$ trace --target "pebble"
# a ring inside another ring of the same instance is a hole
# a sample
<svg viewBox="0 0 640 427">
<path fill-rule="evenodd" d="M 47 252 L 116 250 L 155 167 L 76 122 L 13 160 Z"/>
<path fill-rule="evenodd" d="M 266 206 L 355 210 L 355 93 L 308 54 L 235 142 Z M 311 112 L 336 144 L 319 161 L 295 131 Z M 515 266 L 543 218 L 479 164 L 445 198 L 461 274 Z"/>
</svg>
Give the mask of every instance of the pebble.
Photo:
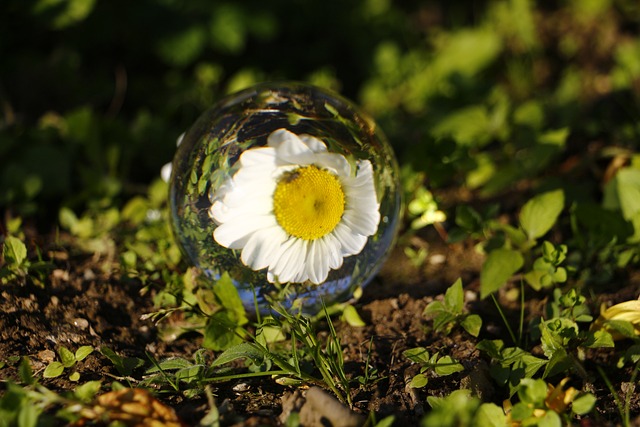
<svg viewBox="0 0 640 427">
<path fill-rule="evenodd" d="M 244 382 L 241 382 L 233 386 L 233 391 L 237 393 L 240 393 L 248 391 L 250 389 L 250 385 L 248 383 Z"/>
<path fill-rule="evenodd" d="M 83 318 L 74 318 L 72 322 L 74 325 L 75 326 L 81 329 L 87 329 L 89 326 L 89 321 Z"/>
<path fill-rule="evenodd" d="M 446 256 L 442 254 L 433 254 L 429 259 L 429 263 L 433 265 L 437 265 L 442 264 L 446 261 Z"/>
</svg>

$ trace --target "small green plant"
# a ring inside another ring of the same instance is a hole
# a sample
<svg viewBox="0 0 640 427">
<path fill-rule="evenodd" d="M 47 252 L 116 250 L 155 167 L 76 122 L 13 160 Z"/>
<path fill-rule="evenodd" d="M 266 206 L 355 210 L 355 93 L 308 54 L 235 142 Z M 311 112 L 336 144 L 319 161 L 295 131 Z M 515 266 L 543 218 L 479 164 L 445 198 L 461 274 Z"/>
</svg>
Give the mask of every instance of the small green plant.
<svg viewBox="0 0 640 427">
<path fill-rule="evenodd" d="M 13 235 L 9 235 L 4 238 L 2 256 L 4 262 L 0 264 L 0 284 L 6 284 L 12 281 L 19 280 L 22 284 L 28 278 L 36 285 L 43 286 L 46 277 L 46 273 L 52 269 L 52 264 L 39 258 L 36 262 L 28 259 L 27 247 L 21 239 Z"/>
<path fill-rule="evenodd" d="M 8 236 L 4 238 L 3 251 L 4 264 L 0 270 L 0 276 L 3 284 L 6 284 L 10 280 L 12 280 L 17 277 L 25 277 L 28 273 L 28 269 L 27 250 L 25 245 L 19 238 L 12 236 Z"/>
<path fill-rule="evenodd" d="M 54 425 L 65 421 L 69 423 L 77 421 L 83 408 L 90 403 L 101 388 L 101 381 L 91 381 L 78 385 L 74 390 L 61 393 L 54 392 L 40 384 L 34 376 L 28 358 L 24 357 L 20 360 L 18 369 L 20 385 L 8 380 L 4 382 L 5 389 L 0 397 L 0 427 L 19 426 Z M 56 408 L 55 414 L 52 409 Z"/>
<path fill-rule="evenodd" d="M 508 386 L 511 395 L 515 392 L 522 379 L 532 378 L 541 368 L 547 364 L 546 360 L 534 356 L 530 353 L 518 347 L 505 347 L 503 340 L 483 340 L 476 345 L 477 349 L 486 353 L 491 358 L 490 373 L 491 377 L 501 386 Z"/>
<path fill-rule="evenodd" d="M 411 361 L 420 365 L 420 372 L 413 377 L 409 385 L 414 388 L 421 388 L 427 385 L 428 381 L 427 372 L 432 371 L 435 375 L 442 376 L 447 376 L 464 370 L 464 367 L 450 356 L 440 356 L 438 352 L 430 356 L 429 351 L 422 347 L 409 349 L 404 351 L 403 355 Z"/>
<path fill-rule="evenodd" d="M 593 410 L 596 400 L 595 396 L 590 393 L 581 393 L 572 387 L 564 388 L 569 379 L 564 379 L 555 387 L 541 379 L 533 379 L 527 378 L 522 380 L 517 389 L 518 403 L 508 408 L 508 418 L 511 423 L 524 426 L 558 426 L 570 424 L 574 415 L 585 415 Z"/>
<path fill-rule="evenodd" d="M 244 307 L 236 289 L 233 284 L 229 275 L 225 273 L 211 288 L 210 298 L 207 299 L 211 305 L 212 312 L 207 316 L 204 332 L 204 339 L 203 343 L 204 347 L 215 350 L 224 350 L 243 342 L 246 334 L 243 326 L 248 323 Z"/>
<path fill-rule="evenodd" d="M 566 282 L 567 278 L 567 270 L 560 265 L 565 261 L 567 253 L 567 245 L 561 245 L 555 246 L 546 240 L 542 245 L 542 255 L 534 261 L 531 271 L 523 275 L 525 280 L 534 290 L 538 290 Z"/>
<path fill-rule="evenodd" d="M 580 295 L 576 289 L 570 289 L 567 293 L 562 293 L 561 289 L 556 288 L 553 292 L 553 300 L 547 304 L 546 311 L 546 317 L 549 319 L 561 317 L 569 319 L 578 322 L 590 322 L 594 319 L 591 315 L 590 310 L 586 302 L 586 297 Z"/>
<path fill-rule="evenodd" d="M 182 358 L 174 358 L 159 362 L 154 362 L 154 366 L 146 372 L 152 376 L 144 382 L 165 383 L 175 390 L 190 389 L 189 394 L 196 395 L 203 391 L 206 384 L 244 378 L 267 376 L 274 377 L 279 384 L 294 384 L 307 383 L 327 387 L 342 401 L 351 405 L 350 382 L 345 373 L 341 345 L 326 307 L 324 313 L 329 332 L 324 344 L 318 340 L 315 326 L 311 319 L 301 314 L 293 314 L 276 304 L 272 307 L 278 314 L 262 318 L 256 326 L 256 335 L 251 337 L 247 332 L 241 337 L 229 328 L 220 328 L 221 333 L 230 334 L 238 338 L 237 343 L 224 338 L 225 349 L 212 363 L 206 363 L 203 354 L 197 351 L 193 362 Z M 248 372 L 231 371 L 227 364 L 244 358 Z M 210 331 L 205 331 L 205 340 Z M 288 339 L 289 345 L 284 346 Z"/>
<path fill-rule="evenodd" d="M 371 347 L 373 343 L 373 337 L 369 341 L 369 346 L 365 362 L 364 363 L 364 374 L 356 377 L 357 382 L 359 383 L 361 387 L 367 387 L 372 385 L 385 378 L 385 377 L 380 375 L 378 369 L 372 366 L 370 358 L 371 356 Z"/>
<path fill-rule="evenodd" d="M 144 360 L 134 357 L 124 357 L 118 354 L 109 348 L 105 346 L 100 349 L 100 353 L 108 359 L 109 359 L 116 369 L 121 376 L 128 381 L 130 377 L 136 369 L 144 366 Z"/>
<path fill-rule="evenodd" d="M 614 347 L 613 337 L 609 332 L 603 329 L 581 330 L 577 322 L 589 322 L 592 318 L 589 313 L 588 307 L 584 305 L 585 299 L 573 289 L 564 294 L 559 291 L 554 292 L 554 301 L 548 305 L 548 313 L 547 320 L 540 320 L 536 328 L 534 323 L 531 331 L 532 339 L 540 339 L 543 352 L 550 361 L 545 369 L 544 377 L 551 376 L 570 368 L 576 369 L 579 374 L 586 379 L 587 375 L 580 361 L 584 359 L 584 349 L 593 348 Z"/>
<path fill-rule="evenodd" d="M 480 399 L 471 395 L 470 390 L 460 389 L 453 392 L 445 397 L 428 396 L 427 401 L 432 409 L 421 421 L 421 427 L 451 427 L 492 426 L 503 426 L 507 425 L 507 419 L 502 408 L 492 403 L 482 403 Z"/>
<path fill-rule="evenodd" d="M 441 223 L 446 220 L 446 214 L 439 209 L 438 205 L 431 192 L 421 185 L 416 190 L 412 200 L 409 202 L 407 207 L 408 211 L 414 219 L 411 222 L 411 229 L 418 230 L 427 226 Z"/>
<path fill-rule="evenodd" d="M 95 350 L 90 346 L 82 346 L 77 349 L 75 353 L 63 346 L 60 346 L 57 351 L 60 361 L 53 361 L 48 364 L 43 373 L 43 378 L 54 378 L 62 375 L 65 369 L 71 369 L 79 362 L 83 360 Z M 74 370 L 69 376 L 69 380 L 74 381 L 78 381 L 80 378 L 80 373 Z"/>
<path fill-rule="evenodd" d="M 567 250 L 561 246 L 557 248 L 550 243 L 546 242 L 542 245 L 540 261 L 536 261 L 529 267 L 530 254 L 537 244 L 537 240 L 549 232 L 557 221 L 564 207 L 564 190 L 554 190 L 537 195 L 524 204 L 519 215 L 519 228 L 499 222 L 492 222 L 490 228 L 493 233 L 498 233 L 484 246 L 491 249 L 481 271 L 481 297 L 484 298 L 497 290 L 503 285 L 516 273 L 524 267 L 532 269 L 524 278 L 536 289 L 566 281 L 566 270 L 560 265 L 566 257 Z"/>
<path fill-rule="evenodd" d="M 461 279 L 458 279 L 454 284 L 447 289 L 443 301 L 434 301 L 428 304 L 425 309 L 423 314 L 429 319 L 433 319 L 433 327 L 436 332 L 450 333 L 454 326 L 459 325 L 472 336 L 477 337 L 480 331 L 482 324 L 482 320 L 480 316 L 476 314 L 468 314 L 464 308 L 464 292 Z"/>
</svg>

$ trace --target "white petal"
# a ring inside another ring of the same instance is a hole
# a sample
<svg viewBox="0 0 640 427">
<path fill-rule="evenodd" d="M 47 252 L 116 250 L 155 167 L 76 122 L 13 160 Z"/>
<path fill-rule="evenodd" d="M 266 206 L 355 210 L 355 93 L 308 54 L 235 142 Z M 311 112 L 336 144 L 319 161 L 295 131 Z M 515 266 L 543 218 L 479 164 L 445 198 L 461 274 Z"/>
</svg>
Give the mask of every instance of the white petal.
<svg viewBox="0 0 640 427">
<path fill-rule="evenodd" d="M 353 209 L 345 210 L 341 222 L 343 223 L 354 233 L 360 234 L 364 236 L 372 236 L 377 230 L 380 217 L 379 211 L 376 209 L 374 210 Z"/>
<path fill-rule="evenodd" d="M 352 232 L 345 224 L 341 222 L 336 227 L 332 233 L 333 233 L 342 246 L 341 250 L 342 256 L 348 256 L 357 254 L 361 252 L 365 245 L 368 237 Z"/>
<path fill-rule="evenodd" d="M 172 170 L 172 163 L 170 162 L 166 164 L 161 168 L 161 174 L 160 174 L 163 181 L 168 183 L 170 179 Z"/>
<path fill-rule="evenodd" d="M 294 243 L 291 248 L 292 255 L 287 263 L 282 275 L 285 282 L 291 282 L 298 283 L 308 280 L 308 274 L 306 274 L 305 263 L 306 255 L 308 251 L 308 243 L 310 242 L 300 239 L 294 239 Z"/>
<path fill-rule="evenodd" d="M 253 233 L 261 229 L 271 227 L 277 224 L 275 219 L 272 215 L 252 216 L 244 215 L 225 222 L 219 225 L 214 231 L 213 235 L 215 240 L 222 246 L 232 249 L 240 249 L 244 247 Z"/>
<path fill-rule="evenodd" d="M 339 176 L 344 177 L 350 176 L 351 172 L 351 167 L 345 157 L 339 154 L 335 153 L 319 153 L 314 155 L 314 159 L 312 163 L 320 167 L 331 170 Z"/>
<path fill-rule="evenodd" d="M 249 239 L 243 249 L 241 254 L 241 258 L 244 264 L 255 270 L 260 270 L 266 268 L 274 262 L 274 256 L 277 252 L 278 248 L 286 241 L 287 237 L 286 233 L 277 225 L 269 228 L 256 231 Z"/>
<path fill-rule="evenodd" d="M 215 201 L 210 208 L 209 215 L 213 218 L 216 223 L 220 224 L 231 221 L 235 221 L 240 217 L 249 217 L 248 220 L 251 221 L 250 217 L 271 215 L 273 208 L 273 200 L 271 196 L 261 194 L 239 198 L 235 193 L 232 198 L 230 194 L 222 200 Z M 228 199 L 232 203 L 227 203 Z"/>
<path fill-rule="evenodd" d="M 276 155 L 276 150 L 271 147 L 262 147 L 258 148 L 254 148 L 246 151 L 240 156 L 239 160 L 242 167 L 248 167 L 258 165 L 268 165 L 270 164 L 275 165 Z"/>
<path fill-rule="evenodd" d="M 281 245 L 280 249 L 276 255 L 276 260 L 275 264 L 271 265 L 270 269 L 277 278 L 282 283 L 292 282 L 296 278 L 300 277 L 300 270 L 304 268 L 304 262 L 307 250 L 306 245 L 306 241 L 291 236 L 288 241 Z"/>
<path fill-rule="evenodd" d="M 358 175 L 344 180 L 343 185 L 345 192 L 346 204 L 346 208 L 341 222 L 345 224 L 352 232 L 366 236 L 373 235 L 376 231 L 380 220 L 379 207 L 377 201 L 373 178 L 373 170 L 369 161 L 361 161 L 358 170 Z"/>
<path fill-rule="evenodd" d="M 322 240 L 323 250 L 323 254 L 326 258 L 328 260 L 328 264 L 331 269 L 337 269 L 341 267 L 343 263 L 343 256 L 341 252 L 341 244 L 335 236 L 334 233 L 330 233 L 317 240 Z"/>
<path fill-rule="evenodd" d="M 290 164 L 294 164 L 298 165 L 303 164 L 307 164 L 314 159 L 314 152 L 295 134 L 285 129 L 280 129 L 273 132 L 268 138 L 268 143 L 270 147 L 274 147 L 277 152 L 277 157 L 278 165 Z"/>
<path fill-rule="evenodd" d="M 223 200 L 224 203 L 230 207 L 241 207 L 245 205 L 249 205 L 256 209 L 262 207 L 267 210 L 272 205 L 271 200 L 276 187 L 276 183 L 272 179 L 268 178 L 253 183 L 253 185 L 237 185 L 233 191 L 227 193 Z"/>
<path fill-rule="evenodd" d="M 327 148 L 324 142 L 317 138 L 313 136 L 306 134 L 302 134 L 298 136 L 302 142 L 310 149 L 315 153 L 326 152 Z"/>
<path fill-rule="evenodd" d="M 325 242 L 321 239 L 317 239 L 310 242 L 306 260 L 305 261 L 307 274 L 311 282 L 315 284 L 319 284 L 325 281 L 330 270 L 329 263 L 329 257 L 325 247 Z"/>
<path fill-rule="evenodd" d="M 209 210 L 209 216 L 218 224 L 225 222 L 225 218 L 229 215 L 229 208 L 225 204 L 219 201 L 213 203 Z"/>
</svg>

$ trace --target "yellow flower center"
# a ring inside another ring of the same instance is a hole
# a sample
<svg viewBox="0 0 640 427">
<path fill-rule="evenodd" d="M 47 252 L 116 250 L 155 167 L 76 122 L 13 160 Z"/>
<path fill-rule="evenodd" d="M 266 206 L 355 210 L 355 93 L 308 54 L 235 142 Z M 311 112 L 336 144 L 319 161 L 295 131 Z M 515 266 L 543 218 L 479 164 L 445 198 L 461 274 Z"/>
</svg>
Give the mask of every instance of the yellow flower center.
<svg viewBox="0 0 640 427">
<path fill-rule="evenodd" d="M 287 173 L 278 182 L 274 195 L 274 213 L 277 221 L 284 230 L 291 235 L 306 240 L 313 240 L 321 237 L 331 232 L 338 224 L 344 211 L 345 198 L 341 183 L 335 175 L 314 165 L 302 167 Z"/>
</svg>

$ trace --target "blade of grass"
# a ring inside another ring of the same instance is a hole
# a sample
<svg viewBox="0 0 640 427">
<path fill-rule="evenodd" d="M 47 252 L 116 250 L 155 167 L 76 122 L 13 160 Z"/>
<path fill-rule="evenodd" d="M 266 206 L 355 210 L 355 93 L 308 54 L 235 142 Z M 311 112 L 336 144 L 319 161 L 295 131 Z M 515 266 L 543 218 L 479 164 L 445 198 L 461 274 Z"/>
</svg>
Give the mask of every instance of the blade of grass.
<svg viewBox="0 0 640 427">
<path fill-rule="evenodd" d="M 622 403 L 618 394 L 614 388 L 613 385 L 604 371 L 600 366 L 596 366 L 596 368 L 603 379 L 612 396 L 613 396 L 619 413 L 624 426 L 627 427 L 629 426 L 625 416 L 625 409 Z"/>
<path fill-rule="evenodd" d="M 504 313 L 501 307 L 495 297 L 493 293 L 492 292 L 491 297 L 504 323 L 514 344 L 514 345 L 518 346 L 518 341 L 517 341 L 514 333 L 508 322 Z"/>
</svg>

